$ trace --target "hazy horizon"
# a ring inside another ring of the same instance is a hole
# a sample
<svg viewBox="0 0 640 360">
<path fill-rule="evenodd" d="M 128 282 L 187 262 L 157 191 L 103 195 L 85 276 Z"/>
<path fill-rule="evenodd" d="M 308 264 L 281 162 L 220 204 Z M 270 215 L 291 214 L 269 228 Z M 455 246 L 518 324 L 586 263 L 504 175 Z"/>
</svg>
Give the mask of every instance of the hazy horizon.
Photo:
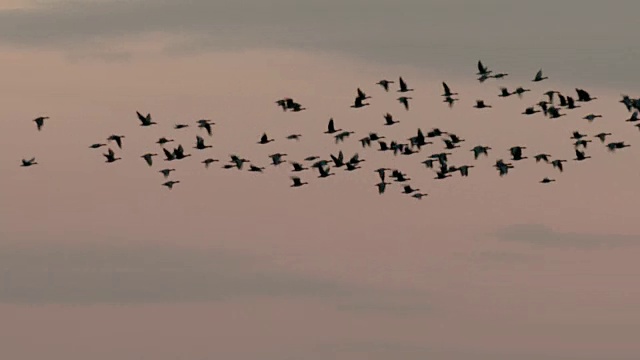
<svg viewBox="0 0 640 360">
<path fill-rule="evenodd" d="M 627 121 L 630 114 L 619 101 L 621 93 L 640 98 L 632 24 L 640 3 L 619 0 L 620 8 L 595 1 L 538 2 L 534 3 L 451 1 L 215 1 L 15 1 L 0 5 L 0 58 L 5 67 L 0 120 L 0 312 L 7 325 L 0 329 L 3 354 L 16 360 L 143 359 L 316 359 L 561 360 L 635 360 L 640 351 L 635 335 L 640 331 L 639 292 L 633 282 L 639 274 L 640 229 L 636 224 L 640 131 Z M 435 172 L 419 163 L 444 147 L 439 139 L 416 156 L 396 156 L 360 146 L 358 140 L 372 131 L 399 140 L 436 127 L 466 139 L 451 157 L 451 163 L 474 165 L 468 176 L 434 181 Z M 332 168 L 337 175 L 318 180 L 316 171 L 298 174 L 309 186 L 290 188 L 290 164 L 273 168 L 267 155 L 283 151 L 292 162 L 313 154 L 326 157 L 339 151 L 366 159 L 354 173 Z M 584 88 L 598 98 L 556 120 L 519 114 L 553 89 L 575 97 L 575 88 Z M 381 166 L 401 169 L 411 177 L 409 184 L 430 195 L 419 201 L 403 194 L 396 182 L 378 196 L 374 169 Z M 163 154 L 156 140 L 163 135 L 174 140 L 194 156 L 171 164 L 157 157 L 150 169 L 139 156 L 148 151 Z M 413 89 L 409 112 L 398 103 L 395 88 L 387 93 L 375 83 L 383 78 L 397 81 L 401 75 Z M 514 145 L 526 145 L 525 156 L 504 178 L 491 166 Z M 125 135 L 123 150 L 109 144 L 123 160 L 105 165 L 105 148 L 87 148 L 115 133 Z M 267 169 L 263 175 L 220 168 L 234 152 Z M 589 134 L 588 161 L 575 163 L 571 135 L 574 129 Z M 563 173 L 530 158 L 543 151 L 568 161 Z M 337 127 L 356 132 L 338 146 L 325 131 L 329 118 L 334 118 Z M 610 141 L 624 141 L 632 146 L 610 154 L 593 134 L 611 131 Z M 298 113 L 284 112 L 273 102 L 289 95 L 308 109 Z M 477 60 L 508 77 L 477 82 Z M 453 109 L 442 102 L 442 80 L 460 95 Z M 350 109 L 358 86 L 372 97 L 364 109 Z M 522 97 L 498 98 L 500 86 L 530 88 Z M 215 121 L 212 138 L 193 124 L 202 117 Z M 150 113 L 158 124 L 147 128 L 139 126 L 135 112 Z M 169 192 L 159 169 L 176 168 L 169 178 L 182 181 Z M 470 148 L 481 144 L 493 147 L 488 156 L 474 160 Z M 213 147 L 204 151 L 193 149 L 198 133 Z M 22 169 L 19 160 L 35 156 L 39 165 Z M 32 119 L 41 115 L 50 116 L 39 133 Z M 540 67 L 549 78 L 537 84 L 530 81 Z M 277 140 L 267 145 L 256 144 L 263 131 Z M 389 112 L 401 123 L 383 126 L 384 113 Z M 222 160 L 207 169 L 199 162 L 208 156 Z M 484 99 L 493 109 L 473 109 L 475 99 Z M 592 123 L 581 118 L 590 112 L 604 115 Z M 545 175 L 558 181 L 547 185 L 538 183 Z M 291 133 L 303 134 L 299 142 L 285 139 Z M 187 129 L 173 130 L 175 123 L 190 123 Z"/>
</svg>

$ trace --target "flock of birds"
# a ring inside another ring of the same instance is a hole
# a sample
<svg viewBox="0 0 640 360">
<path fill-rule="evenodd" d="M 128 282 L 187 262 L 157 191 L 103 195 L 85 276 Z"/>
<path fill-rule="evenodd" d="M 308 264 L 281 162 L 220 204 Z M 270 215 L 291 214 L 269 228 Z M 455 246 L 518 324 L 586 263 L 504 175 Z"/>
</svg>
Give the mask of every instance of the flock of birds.
<svg viewBox="0 0 640 360">
<path fill-rule="evenodd" d="M 359 140 L 363 148 L 371 147 L 376 141 L 380 151 L 410 156 L 418 153 L 428 145 L 434 145 L 435 138 L 440 138 L 445 150 L 430 154 L 422 164 L 435 171 L 435 180 L 447 179 L 457 173 L 466 178 L 472 165 L 454 165 L 449 163 L 450 151 L 460 148 L 465 140 L 453 133 L 434 128 L 428 131 L 417 130 L 417 134 L 403 141 L 387 141 L 386 137 L 372 132 Z M 294 174 L 313 169 L 317 170 L 319 179 L 336 174 L 330 169 L 344 167 L 346 171 L 354 171 L 361 168 L 360 163 L 364 161 L 357 153 L 347 159 L 340 150 L 337 155 L 331 154 L 325 159 L 315 156 L 305 157 L 304 162 L 284 161 L 287 154 L 277 153 L 269 155 L 272 165 L 277 167 L 287 162 Z M 521 114 L 527 116 L 541 113 L 553 120 L 566 115 L 560 111 L 581 108 L 579 104 L 596 100 L 586 90 L 575 88 L 577 98 L 552 90 L 544 93 L 546 98 L 525 109 Z M 402 192 L 419 200 L 428 195 L 406 183 L 411 179 L 398 169 L 380 168 L 375 170 L 380 179 L 376 185 L 379 194 L 383 194 L 390 183 L 389 178 L 402 185 Z M 161 146 L 166 162 L 183 160 L 193 154 L 186 153 L 182 144 L 172 148 L 167 145 L 175 140 L 161 136 L 156 143 Z M 89 146 L 92 150 L 107 146 L 107 152 L 103 154 L 107 163 L 113 163 L 121 159 L 108 144 L 113 143 L 122 150 L 124 135 L 113 134 L 106 139 L 107 143 L 96 143 Z M 234 154 L 222 167 L 226 169 L 247 170 L 251 172 L 263 172 L 266 168 L 251 163 L 248 159 Z M 586 134 L 574 131 L 570 138 L 574 140 L 575 156 L 574 161 L 583 161 L 590 158 L 585 152 L 590 140 Z M 625 121 L 634 122 L 640 130 L 640 100 L 622 94 L 621 102 L 632 115 Z M 332 117 L 324 133 L 334 136 L 336 144 L 343 142 L 355 132 L 338 129 Z M 413 92 L 403 78 L 399 76 L 397 92 L 401 94 L 397 99 L 408 112 L 411 98 L 407 93 Z M 622 141 L 606 142 L 611 133 L 602 132 L 594 135 L 610 152 L 630 146 Z M 483 82 L 491 78 L 500 79 L 509 75 L 490 70 L 478 60 L 478 81 Z M 533 155 L 536 162 L 546 162 L 562 173 L 566 159 L 552 159 L 550 154 L 542 153 Z M 275 102 L 283 111 L 298 112 L 307 109 L 291 98 L 284 98 Z M 370 105 L 367 100 L 372 98 L 359 88 L 351 108 L 360 108 Z M 444 101 L 451 108 L 459 99 L 447 84 L 442 82 Z M 502 159 L 497 159 L 494 165 L 500 176 L 506 176 L 515 165 Z M 509 149 L 511 161 L 516 162 L 529 158 L 524 155 L 525 146 L 514 146 Z M 171 190 L 181 180 L 167 180 L 175 169 L 168 167 L 158 171 L 166 180 L 162 185 Z M 498 97 L 507 97 L 515 95 L 521 97 L 531 89 L 519 87 L 512 91 L 502 86 Z M 488 156 L 491 146 L 477 145 L 467 150 L 472 152 L 475 160 L 482 156 Z M 201 119 L 195 122 L 198 128 L 212 136 L 213 120 Z M 136 112 L 141 127 L 156 125 L 149 113 Z M 202 135 L 196 135 L 195 149 L 201 152 L 211 147 Z M 149 152 L 140 156 L 150 168 L 153 164 L 157 153 Z M 291 176 L 291 187 L 299 187 L 309 184 L 298 176 Z M 381 80 L 376 83 L 388 93 L 395 81 Z M 41 116 L 33 120 L 40 132 L 49 116 Z M 389 112 L 384 117 L 384 125 L 391 126 L 398 123 Z M 263 145 L 275 141 L 264 132 L 257 143 Z M 548 79 L 540 69 L 531 81 L 536 83 Z M 21 166 L 28 167 L 38 164 L 35 157 L 28 160 L 23 158 Z M 476 100 L 474 107 L 478 109 L 493 107 L 483 100 Z M 207 168 L 218 159 L 208 157 L 200 162 Z M 590 113 L 582 118 L 592 122 L 602 115 Z M 174 124 L 174 130 L 186 129 L 190 124 Z M 301 134 L 287 135 L 287 140 L 300 140 Z M 539 183 L 548 184 L 556 180 L 545 176 Z"/>
</svg>

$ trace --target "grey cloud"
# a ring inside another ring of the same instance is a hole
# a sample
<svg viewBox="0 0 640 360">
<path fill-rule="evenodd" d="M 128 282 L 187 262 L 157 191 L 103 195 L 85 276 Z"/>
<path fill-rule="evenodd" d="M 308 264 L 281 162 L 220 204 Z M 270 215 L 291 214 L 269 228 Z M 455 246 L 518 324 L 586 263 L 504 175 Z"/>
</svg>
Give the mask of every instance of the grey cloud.
<svg viewBox="0 0 640 360">
<path fill-rule="evenodd" d="M 355 301 L 372 296 L 383 296 L 386 291 L 330 280 L 325 280 L 281 270 L 266 259 L 235 252 L 192 249 L 161 245 L 110 245 L 105 243 L 80 245 L 74 244 L 29 245 L 25 244 L 3 243 L 0 247 L 0 302 L 26 304 L 77 304 L 82 305 L 98 303 L 155 303 L 213 301 L 252 296 L 297 297 L 303 296 Z"/>
<path fill-rule="evenodd" d="M 329 50 L 366 58 L 375 62 L 435 67 L 439 69 L 475 73 L 475 63 L 479 58 L 496 70 L 533 75 L 541 66 L 549 75 L 564 80 L 605 82 L 609 85 L 629 86 L 640 81 L 640 73 L 633 70 L 640 53 L 635 46 L 635 16 L 640 10 L 640 2 L 629 0 L 616 2 L 617 6 L 601 1 L 553 1 L 519 2 L 504 0 L 475 1 L 375 0 L 279 0 L 269 1 L 247 0 L 140 0 L 136 1 L 91 2 L 64 1 L 20 10 L 0 11 L 0 43 L 17 46 L 55 48 L 65 50 L 79 46 L 95 49 L 102 40 L 149 34 L 161 34 L 178 42 L 169 42 L 168 53 L 176 54 L 251 47 L 290 48 L 301 50 Z"/>
<path fill-rule="evenodd" d="M 557 232 L 546 226 L 541 224 L 519 224 L 510 226 L 500 230 L 495 234 L 500 240 L 525 243 L 540 246 L 582 248 L 631 246 L 640 245 L 640 236 L 611 235 L 599 235 L 582 233 L 562 232 Z"/>
</svg>

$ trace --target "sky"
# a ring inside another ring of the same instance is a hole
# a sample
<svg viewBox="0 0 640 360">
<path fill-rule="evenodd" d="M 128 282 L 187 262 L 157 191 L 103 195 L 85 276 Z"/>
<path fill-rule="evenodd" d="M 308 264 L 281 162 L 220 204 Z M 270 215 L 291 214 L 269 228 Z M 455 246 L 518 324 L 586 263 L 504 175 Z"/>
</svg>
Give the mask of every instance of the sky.
<svg viewBox="0 0 640 360">
<path fill-rule="evenodd" d="M 520 2 L 494 1 L 216 1 L 13 1 L 0 3 L 0 63 L 4 64 L 0 113 L 0 305 L 2 353 L 13 359 L 212 359 L 331 359 L 552 360 L 638 359 L 640 319 L 638 288 L 640 231 L 636 219 L 639 130 L 625 120 L 631 115 L 619 101 L 621 94 L 639 97 L 634 25 L 638 2 L 555 1 Z M 399 141 L 436 126 L 466 139 L 451 157 L 451 163 L 474 165 L 468 178 L 456 176 L 440 182 L 420 162 L 443 147 L 439 139 L 414 156 L 396 156 L 361 147 L 357 140 L 372 131 Z M 299 174 L 307 186 L 291 189 L 289 165 L 270 167 L 268 155 L 280 151 L 297 162 L 310 155 L 326 157 L 339 151 L 366 159 L 358 171 L 318 179 L 314 171 Z M 575 96 L 576 86 L 599 98 L 557 120 L 519 114 L 551 89 Z M 404 195 L 396 183 L 378 196 L 374 169 L 382 166 L 402 169 L 427 197 L 419 201 Z M 590 135 L 611 131 L 610 141 L 624 141 L 632 146 L 610 154 L 596 138 L 587 149 L 588 161 L 576 163 L 570 136 L 575 129 Z M 139 156 L 146 152 L 163 153 L 155 142 L 161 135 L 173 139 L 194 156 L 167 164 L 159 155 L 149 168 Z M 210 156 L 225 162 L 230 154 L 238 154 L 267 169 L 264 174 L 221 169 L 218 162 L 207 169 L 199 162 Z M 104 164 L 103 149 L 87 148 L 115 133 L 125 136 L 119 162 Z M 396 80 L 401 75 L 413 89 L 408 112 L 398 102 L 394 84 L 388 93 L 374 83 L 383 78 Z M 491 165 L 516 145 L 526 146 L 525 157 L 503 178 Z M 324 132 L 329 118 L 354 134 L 338 146 Z M 542 151 L 567 161 L 564 173 L 530 159 Z M 479 83 L 475 78 L 477 60 L 508 77 Z M 308 109 L 299 113 L 283 112 L 273 102 L 289 95 Z M 453 109 L 442 103 L 442 80 L 461 95 Z M 350 109 L 358 86 L 371 96 L 369 107 Z M 498 98 L 500 86 L 530 88 L 522 97 Z M 177 170 L 169 178 L 182 181 L 169 191 L 159 170 L 169 165 Z M 202 117 L 216 122 L 211 138 L 194 125 Z M 470 148 L 480 144 L 492 146 L 489 156 L 474 160 Z M 150 113 L 158 125 L 141 128 L 134 112 Z M 193 149 L 197 133 L 214 147 L 203 151 Z M 40 115 L 50 116 L 39 133 L 31 120 Z M 401 122 L 389 128 L 382 123 L 386 111 Z M 20 168 L 20 159 L 36 157 L 38 166 Z M 256 144 L 264 131 L 277 140 L 267 145 Z M 484 99 L 492 109 L 473 109 L 475 99 Z M 530 82 L 541 67 L 549 80 Z M 604 116 L 591 123 L 581 118 L 590 112 Z M 285 140 L 292 133 L 303 134 L 300 142 Z M 187 129 L 173 130 L 178 122 L 193 124 Z M 538 183 L 545 175 L 557 181 L 547 185 Z"/>
</svg>

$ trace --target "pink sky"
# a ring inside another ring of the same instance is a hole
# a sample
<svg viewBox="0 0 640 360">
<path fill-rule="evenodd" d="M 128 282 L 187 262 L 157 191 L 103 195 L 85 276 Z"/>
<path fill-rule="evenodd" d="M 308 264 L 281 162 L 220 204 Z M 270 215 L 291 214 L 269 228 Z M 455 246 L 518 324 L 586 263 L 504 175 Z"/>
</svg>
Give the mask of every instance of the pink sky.
<svg viewBox="0 0 640 360">
<path fill-rule="evenodd" d="M 0 59 L 4 66 L 0 113 L 0 231 L 4 277 L 0 298 L 2 353 L 13 359 L 167 359 L 389 359 L 635 359 L 640 350 L 635 334 L 640 331 L 639 293 L 637 285 L 640 231 L 636 223 L 639 131 L 624 120 L 629 117 L 615 89 L 580 84 L 599 98 L 555 122 L 541 116 L 523 117 L 519 112 L 541 99 L 543 91 L 554 89 L 573 94 L 574 87 L 556 76 L 538 85 L 529 81 L 537 70 L 478 85 L 473 60 L 466 75 L 406 67 L 376 65 L 332 54 L 257 50 L 176 57 L 163 56 L 150 47 L 123 61 L 65 57 L 53 52 L 2 50 Z M 473 164 L 469 177 L 438 181 L 419 162 L 442 147 L 437 140 L 420 154 L 404 157 L 361 148 L 357 140 L 373 130 L 396 140 L 413 136 L 417 128 L 450 130 L 466 140 L 451 162 Z M 291 190 L 288 167 L 268 167 L 268 153 L 283 152 L 296 161 L 310 155 L 327 156 L 340 150 L 366 159 L 361 170 L 318 180 L 316 171 L 300 174 L 311 185 Z M 166 165 L 159 157 L 151 170 L 139 156 L 148 150 L 161 151 L 155 142 L 161 135 L 177 139 L 194 157 L 172 165 L 181 183 L 168 192 L 158 171 Z M 526 145 L 529 158 L 542 151 L 568 160 L 564 174 L 528 158 L 502 179 L 491 165 L 514 145 Z M 570 136 L 573 129 L 593 134 L 606 130 L 633 146 L 611 155 L 595 139 L 586 152 L 594 157 L 581 164 L 574 163 Z M 396 167 L 410 174 L 411 184 L 430 194 L 420 202 L 404 196 L 396 183 L 382 196 L 377 196 L 375 167 Z M 198 162 L 209 156 L 225 160 L 234 152 L 268 168 L 265 174 L 221 170 L 216 162 L 208 171 Z M 172 130 L 173 123 L 214 119 L 213 148 L 201 153 L 193 148 L 199 129 Z M 415 90 L 409 113 L 396 101 L 396 92 L 385 93 L 374 82 L 402 75 Z M 113 133 L 126 134 L 120 162 L 105 165 L 101 151 L 86 148 Z M 338 148 L 323 132 L 331 116 L 341 128 L 357 132 Z M 310 110 L 284 114 L 273 101 L 290 95 Z M 462 97 L 452 110 L 442 103 L 440 82 L 444 80 Z M 521 99 L 496 97 L 502 84 L 511 88 L 521 85 L 533 89 Z M 349 108 L 358 86 L 373 97 L 370 106 L 356 110 Z M 474 161 L 469 149 L 479 143 L 493 147 L 489 157 Z M 151 113 L 158 126 L 140 128 L 134 111 Z M 28 169 L 19 167 L 20 159 L 35 156 L 40 164 Z M 40 133 L 31 120 L 40 115 L 51 116 Z M 255 144 L 264 130 L 277 141 L 265 146 Z M 402 122 L 389 128 L 382 125 L 386 111 Z M 471 107 L 478 97 L 495 107 L 480 111 Z M 605 116 L 591 124 L 581 118 L 592 111 Z M 304 134 L 299 144 L 283 138 L 290 133 Z M 559 180 L 547 186 L 538 183 L 545 175 Z"/>
</svg>

